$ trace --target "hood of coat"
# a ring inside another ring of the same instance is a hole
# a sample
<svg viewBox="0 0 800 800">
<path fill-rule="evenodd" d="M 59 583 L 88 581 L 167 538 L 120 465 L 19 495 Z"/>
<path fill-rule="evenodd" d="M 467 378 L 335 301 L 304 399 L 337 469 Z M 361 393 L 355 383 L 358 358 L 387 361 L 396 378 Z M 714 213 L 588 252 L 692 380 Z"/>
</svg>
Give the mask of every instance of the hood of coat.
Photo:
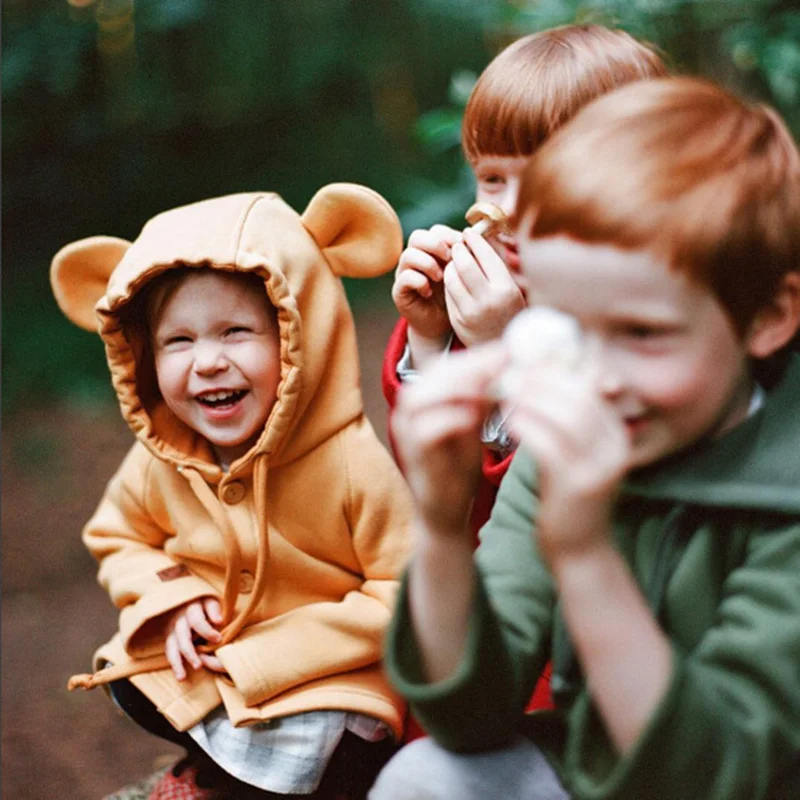
<svg viewBox="0 0 800 800">
<path fill-rule="evenodd" d="M 781 381 L 767 393 L 766 402 L 756 413 L 719 439 L 702 443 L 677 457 L 648 470 L 630 476 L 623 491 L 628 495 L 677 501 L 691 504 L 794 515 L 800 514 L 800 383 L 800 355 L 794 355 Z"/>
<path fill-rule="evenodd" d="M 244 193 L 211 199 L 163 212 L 149 221 L 133 243 L 109 237 L 92 237 L 66 246 L 54 257 L 51 275 L 54 292 L 62 309 L 76 324 L 97 329 L 104 342 L 109 366 L 123 416 L 139 439 L 159 458 L 195 468 L 211 480 L 220 474 L 208 443 L 174 416 L 157 392 L 151 360 L 135 358 L 143 345 L 130 325 L 123 329 L 126 310 L 140 291 L 155 277 L 175 267 L 207 267 L 256 273 L 263 279 L 268 297 L 277 310 L 280 335 L 281 374 L 277 398 L 258 441 L 250 451 L 231 465 L 231 473 L 247 469 L 256 456 L 266 456 L 272 467 L 299 458 L 363 413 L 355 327 L 340 277 L 373 277 L 394 268 L 402 248 L 402 233 L 397 216 L 385 200 L 367 188 L 351 184 L 333 184 L 320 190 L 301 216 L 274 193 Z"/>
</svg>

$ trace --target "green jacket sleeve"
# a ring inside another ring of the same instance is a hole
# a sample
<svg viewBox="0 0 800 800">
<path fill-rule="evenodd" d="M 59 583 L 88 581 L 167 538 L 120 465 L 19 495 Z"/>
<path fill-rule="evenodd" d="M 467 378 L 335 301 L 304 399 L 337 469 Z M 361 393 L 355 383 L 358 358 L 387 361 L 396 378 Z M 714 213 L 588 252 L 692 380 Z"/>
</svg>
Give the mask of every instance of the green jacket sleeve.
<svg viewBox="0 0 800 800">
<path fill-rule="evenodd" d="M 501 486 L 491 519 L 481 531 L 481 542 L 476 555 L 477 570 L 475 595 L 464 656 L 454 675 L 436 685 L 425 682 L 409 613 L 406 581 L 402 586 L 397 609 L 387 637 L 386 661 L 389 675 L 399 692 L 409 700 L 416 718 L 443 747 L 460 752 L 491 749 L 505 744 L 518 732 L 526 703 L 548 655 L 549 634 L 554 599 L 552 579 L 537 554 L 533 534 L 535 507 L 532 464 L 524 454 L 518 454 Z"/>
</svg>

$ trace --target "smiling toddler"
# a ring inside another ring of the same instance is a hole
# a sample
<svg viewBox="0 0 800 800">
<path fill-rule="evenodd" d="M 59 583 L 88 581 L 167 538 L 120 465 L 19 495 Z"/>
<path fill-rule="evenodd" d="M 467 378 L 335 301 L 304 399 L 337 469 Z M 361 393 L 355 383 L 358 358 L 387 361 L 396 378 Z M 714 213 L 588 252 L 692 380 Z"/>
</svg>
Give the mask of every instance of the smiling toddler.
<svg viewBox="0 0 800 800">
<path fill-rule="evenodd" d="M 408 548 L 410 505 L 404 481 L 363 414 L 354 324 L 339 276 L 370 277 L 391 268 L 403 243 L 398 219 L 384 199 L 365 187 L 335 183 L 319 191 L 301 216 L 272 193 L 247 193 L 212 199 L 164 212 L 148 222 L 135 242 L 96 236 L 67 245 L 54 257 L 51 280 L 60 306 L 74 322 L 101 332 L 122 413 L 137 438 L 82 535 L 99 564 L 99 580 L 119 610 L 119 631 L 94 657 L 95 674 L 74 677 L 71 687 L 105 684 L 126 714 L 148 730 L 187 748 L 189 769 L 165 777 L 184 785 L 160 788 L 164 796 L 231 798 L 361 796 L 402 735 L 405 707 L 382 674 L 381 643 Z"/>
</svg>

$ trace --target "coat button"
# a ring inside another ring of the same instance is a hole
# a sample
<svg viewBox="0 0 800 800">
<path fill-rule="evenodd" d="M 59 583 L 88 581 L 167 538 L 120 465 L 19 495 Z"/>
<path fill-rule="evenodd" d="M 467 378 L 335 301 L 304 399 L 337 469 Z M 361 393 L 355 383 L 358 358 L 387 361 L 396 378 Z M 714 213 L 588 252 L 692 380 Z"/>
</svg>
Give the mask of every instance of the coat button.
<svg viewBox="0 0 800 800">
<path fill-rule="evenodd" d="M 248 570 L 241 570 L 239 578 L 239 589 L 242 594 L 248 594 L 252 591 L 254 584 L 254 574 Z"/>
<path fill-rule="evenodd" d="M 246 491 L 244 485 L 239 481 L 231 481 L 222 489 L 222 498 L 224 502 L 231 505 L 239 503 L 244 499 Z"/>
</svg>

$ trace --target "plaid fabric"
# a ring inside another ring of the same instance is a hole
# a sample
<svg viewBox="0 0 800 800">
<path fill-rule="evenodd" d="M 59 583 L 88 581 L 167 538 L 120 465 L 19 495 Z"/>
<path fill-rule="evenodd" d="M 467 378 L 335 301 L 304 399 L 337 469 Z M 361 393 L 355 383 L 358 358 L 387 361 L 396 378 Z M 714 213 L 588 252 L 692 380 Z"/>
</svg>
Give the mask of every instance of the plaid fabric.
<svg viewBox="0 0 800 800">
<path fill-rule="evenodd" d="M 188 731 L 197 744 L 224 770 L 239 780 L 263 790 L 284 794 L 309 794 L 317 789 L 329 762 L 345 731 L 349 730 L 366 741 L 378 741 L 389 735 L 388 727 L 381 721 L 357 714 L 338 711 L 316 711 L 273 720 L 269 722 L 236 729 L 227 718 L 224 707 L 220 707 Z M 168 800 L 164 797 L 150 800 Z"/>
<path fill-rule="evenodd" d="M 148 800 L 207 800 L 212 797 L 212 791 L 208 789 L 200 789 L 195 782 L 195 769 L 190 767 L 184 770 L 176 777 L 170 768 L 157 783 L 149 796 Z"/>
</svg>

